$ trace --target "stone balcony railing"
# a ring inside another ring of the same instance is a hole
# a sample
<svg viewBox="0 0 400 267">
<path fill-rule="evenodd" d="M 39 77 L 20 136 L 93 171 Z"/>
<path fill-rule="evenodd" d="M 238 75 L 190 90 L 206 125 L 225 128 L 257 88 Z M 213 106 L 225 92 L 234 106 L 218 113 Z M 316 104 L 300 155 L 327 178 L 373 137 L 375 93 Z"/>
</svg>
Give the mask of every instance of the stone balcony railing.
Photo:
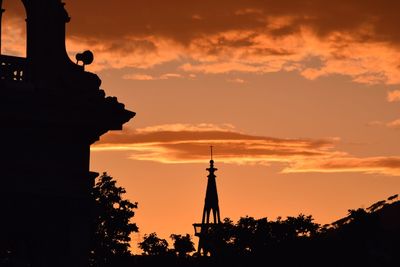
<svg viewBox="0 0 400 267">
<path fill-rule="evenodd" d="M 194 224 L 193 224 L 195 232 L 195 236 L 199 236 L 215 234 L 217 231 L 221 229 L 222 225 L 223 224 L 217 223 L 196 223 Z"/>
<path fill-rule="evenodd" d="M 0 55 L 0 80 L 2 80 L 12 82 L 24 82 L 26 79 L 26 59 L 24 58 L 12 56 Z"/>
</svg>

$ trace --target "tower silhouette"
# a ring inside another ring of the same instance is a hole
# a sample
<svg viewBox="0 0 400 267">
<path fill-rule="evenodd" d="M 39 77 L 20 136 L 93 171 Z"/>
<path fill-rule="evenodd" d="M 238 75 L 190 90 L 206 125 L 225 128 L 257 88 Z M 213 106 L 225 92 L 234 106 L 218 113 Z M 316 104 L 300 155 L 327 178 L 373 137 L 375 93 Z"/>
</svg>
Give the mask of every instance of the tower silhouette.
<svg viewBox="0 0 400 267">
<path fill-rule="evenodd" d="M 101 87 L 101 81 L 97 75 L 84 70 L 84 66 L 77 65 L 69 59 L 65 46 L 65 27 L 70 18 L 61 0 L 21 0 L 26 12 L 27 46 L 27 58 L 4 55 L 0 54 L 0 140 L 2 141 L 0 167 L 1 171 L 0 202 L 0 261 L 5 251 L 7 258 L 19 262 L 17 266 L 28 266 L 43 267 L 52 266 L 65 267 L 69 266 L 84 267 L 88 266 L 93 203 L 91 197 L 91 191 L 97 173 L 89 171 L 90 147 L 102 135 L 110 130 L 121 130 L 123 124 L 132 119 L 135 113 L 127 110 L 115 97 L 106 97 Z M 86 52 L 81 59 L 85 64 L 91 63 L 91 52 Z M 1 17 L 3 1 L 0 0 Z"/>
<path fill-rule="evenodd" d="M 202 217 L 202 222 L 193 224 L 195 231 L 195 236 L 199 237 L 198 249 L 197 252 L 201 255 L 205 256 L 209 254 L 213 255 L 216 251 L 218 230 L 221 223 L 218 196 L 217 188 L 216 183 L 216 177 L 215 173 L 218 169 L 214 167 L 213 152 L 213 148 L 214 147 L 210 146 L 211 152 L 210 167 L 206 169 L 209 173 L 208 176 L 206 194 L 204 207 Z M 209 219 L 212 215 L 212 220 Z"/>
</svg>

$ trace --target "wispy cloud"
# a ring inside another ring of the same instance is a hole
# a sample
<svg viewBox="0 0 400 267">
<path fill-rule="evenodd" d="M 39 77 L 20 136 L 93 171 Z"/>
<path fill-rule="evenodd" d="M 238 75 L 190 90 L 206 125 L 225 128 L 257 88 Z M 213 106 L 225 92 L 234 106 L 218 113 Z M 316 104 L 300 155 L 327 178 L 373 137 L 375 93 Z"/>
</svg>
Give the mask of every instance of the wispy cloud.
<svg viewBox="0 0 400 267">
<path fill-rule="evenodd" d="M 107 1 L 86 0 L 67 2 L 67 7 L 73 19 L 69 27 L 68 46 L 71 56 L 90 47 L 95 53 L 95 62 L 89 69 L 129 68 L 148 69 L 158 65 L 170 62 L 180 63 L 180 68 L 176 72 L 183 71 L 189 74 L 198 73 L 220 73 L 238 72 L 265 73 L 283 71 L 296 71 L 308 79 L 316 79 L 320 77 L 337 74 L 350 76 L 354 82 L 372 84 L 380 83 L 393 84 L 400 84 L 400 72 L 398 61 L 400 50 L 400 30 L 396 27 L 397 17 L 392 11 L 400 9 L 400 3 L 393 1 L 382 3 L 378 1 L 351 1 L 339 0 L 331 3 L 321 0 L 313 0 L 301 4 L 293 0 L 271 1 L 222 0 L 218 1 L 204 0 L 198 5 L 183 5 L 180 0 L 150 0 L 139 3 L 128 0 L 121 0 L 111 10 Z M 15 34 L 24 24 L 12 23 L 5 28 L 6 39 L 3 43 L 8 47 L 8 51 L 19 49 L 15 44 L 21 39 L 19 34 Z M 19 13 L 13 7 L 17 1 L 8 1 L 6 15 L 14 16 Z M 318 67 L 309 63 L 309 58 L 317 58 L 321 63 Z M 107 12 L 107 16 L 99 16 Z"/>
<path fill-rule="evenodd" d="M 247 82 L 243 79 L 239 78 L 232 78 L 234 79 L 228 79 L 227 81 L 232 83 L 243 84 Z"/>
<path fill-rule="evenodd" d="M 287 161 L 295 158 L 307 156 L 312 157 L 332 154 L 329 150 L 333 145 L 332 140 L 285 139 L 249 135 L 242 133 L 236 131 L 233 126 L 229 124 L 217 125 L 204 123 L 196 125 L 188 124 L 180 124 L 162 125 L 133 130 L 126 130 L 120 133 L 112 133 L 107 135 L 98 142 L 93 148 L 94 151 L 115 150 L 123 150 L 135 152 L 133 158 L 139 160 L 150 160 L 167 163 L 203 162 L 208 156 L 208 148 L 211 144 L 217 147 L 216 151 L 219 161 L 226 162 L 243 164 L 248 163 L 256 163 L 267 164 L 274 161 Z"/>
<path fill-rule="evenodd" d="M 127 80 L 131 80 L 148 81 L 155 80 L 155 78 L 153 76 L 145 74 L 125 74 L 127 75 L 123 75 L 123 79 Z"/>
<path fill-rule="evenodd" d="M 400 100 L 400 90 L 392 90 L 394 91 L 389 91 L 387 94 L 387 101 L 390 102 L 399 102 Z"/>
<path fill-rule="evenodd" d="M 291 165 L 282 171 L 286 173 L 307 172 L 322 172 L 327 173 L 350 172 L 358 172 L 376 174 L 383 174 L 387 175 L 400 176 L 400 157 L 370 157 L 366 158 L 346 157 L 337 157 L 339 158 L 319 159 L 312 159 L 304 161 L 297 161 Z"/>
<path fill-rule="evenodd" d="M 396 129 L 400 128 L 400 119 L 395 119 L 397 120 L 394 120 L 390 122 L 389 122 L 385 125 L 390 128 L 396 128 Z"/>
<path fill-rule="evenodd" d="M 372 127 L 381 126 L 385 126 L 385 123 L 383 121 L 375 120 L 373 121 L 369 121 L 371 122 L 366 123 L 366 126 Z"/>
<path fill-rule="evenodd" d="M 122 132 L 108 134 L 92 147 L 92 151 L 128 151 L 132 160 L 143 160 L 164 163 L 204 163 L 208 158 L 208 148 L 211 144 L 216 147 L 215 156 L 219 162 L 238 164 L 257 164 L 268 165 L 272 163 L 282 163 L 287 166 L 281 171 L 286 173 L 297 172 L 348 172 L 379 173 L 389 175 L 400 175 L 400 157 L 379 157 L 357 158 L 335 148 L 338 138 L 332 138 L 316 140 L 310 139 L 290 139 L 251 135 L 239 132 L 231 124 L 217 125 L 204 123 L 196 125 L 190 124 L 172 124 L 153 126 L 135 130 L 126 130 Z"/>
<path fill-rule="evenodd" d="M 311 80 L 326 76 L 338 74 L 351 77 L 354 82 L 369 84 L 400 84 L 400 71 L 397 60 L 400 51 L 398 47 L 389 45 L 382 41 L 360 41 L 359 37 L 351 32 L 328 32 L 323 38 L 307 25 L 303 25 L 292 32 L 278 36 L 271 34 L 272 29 L 265 31 L 258 29 L 233 29 L 192 37 L 188 43 L 183 44 L 176 40 L 150 34 L 142 37 L 132 36 L 126 36 L 117 41 L 109 40 L 94 42 L 90 39 L 82 37 L 69 39 L 69 47 L 82 47 L 74 51 L 81 51 L 90 45 L 96 54 L 99 61 L 94 67 L 100 69 L 129 67 L 147 69 L 167 62 L 177 62 L 181 64 L 177 72 L 213 74 L 223 74 L 236 72 L 247 73 L 263 73 L 296 71 L 304 77 Z M 268 27 L 282 27 L 282 17 L 268 18 Z M 318 67 L 308 63 L 309 58 L 317 58 L 321 63 Z M 120 42 L 130 44 L 125 46 L 115 44 Z"/>
<path fill-rule="evenodd" d="M 400 129 L 400 119 L 396 119 L 388 122 L 380 121 L 372 121 L 367 123 L 367 126 L 376 127 L 385 127 L 393 129 Z"/>
<path fill-rule="evenodd" d="M 163 74 L 159 76 L 155 76 L 147 74 L 135 73 L 131 73 L 133 74 L 129 74 L 123 75 L 123 77 L 122 78 L 126 80 L 132 80 L 147 81 L 158 80 L 162 80 L 175 79 L 182 78 L 184 77 L 180 74 L 174 73 L 169 73 Z"/>
</svg>

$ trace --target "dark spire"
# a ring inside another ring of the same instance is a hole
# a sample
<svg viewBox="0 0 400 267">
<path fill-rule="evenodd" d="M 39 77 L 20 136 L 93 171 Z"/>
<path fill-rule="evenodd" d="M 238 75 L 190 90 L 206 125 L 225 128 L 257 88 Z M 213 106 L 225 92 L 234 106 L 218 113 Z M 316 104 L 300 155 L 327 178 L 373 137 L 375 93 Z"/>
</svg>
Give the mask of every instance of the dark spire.
<svg viewBox="0 0 400 267">
<path fill-rule="evenodd" d="M 215 173 L 218 169 L 214 167 L 213 152 L 213 148 L 211 145 L 210 149 L 211 155 L 210 163 L 210 167 L 206 169 L 209 173 L 207 177 L 208 177 L 206 193 L 205 202 L 202 217 L 202 222 L 193 224 L 195 231 L 195 235 L 199 237 L 198 252 L 201 255 L 215 254 L 216 252 L 215 242 L 217 242 L 216 238 L 214 234 L 215 230 L 219 228 L 221 224 L 219 207 L 218 200 L 218 196 L 216 182 L 216 177 Z M 213 218 L 210 220 L 211 213 Z"/>
<path fill-rule="evenodd" d="M 218 196 L 216 182 L 216 177 L 215 173 L 218 169 L 214 167 L 214 162 L 212 158 L 212 149 L 213 147 L 211 145 L 211 154 L 210 167 L 206 169 L 209 173 L 206 193 L 205 202 L 203 213 L 202 223 L 206 223 L 206 224 L 210 223 L 210 216 L 212 211 L 213 218 L 213 222 L 216 223 L 220 223 L 220 216 L 218 200 Z"/>
</svg>

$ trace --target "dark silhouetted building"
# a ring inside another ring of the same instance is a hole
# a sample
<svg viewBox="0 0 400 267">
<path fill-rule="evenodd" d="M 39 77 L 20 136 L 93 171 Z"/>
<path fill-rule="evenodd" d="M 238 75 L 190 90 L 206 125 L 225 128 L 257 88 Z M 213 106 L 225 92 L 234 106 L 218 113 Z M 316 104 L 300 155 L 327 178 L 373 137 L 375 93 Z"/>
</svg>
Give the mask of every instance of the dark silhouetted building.
<svg viewBox="0 0 400 267">
<path fill-rule="evenodd" d="M 76 57 L 84 64 L 79 65 L 71 61 L 67 54 L 65 44 L 65 25 L 71 20 L 61 0 L 22 0 L 26 13 L 27 41 L 26 58 L 4 55 L 0 54 L 0 133 L 1 147 L 0 165 L 1 169 L 0 186 L 0 253 L 0 260 L 7 258 L 17 262 L 22 266 L 66 266 L 73 267 L 88 266 L 91 214 L 90 192 L 97 174 L 89 171 L 90 147 L 100 136 L 110 130 L 121 130 L 123 124 L 130 120 L 135 114 L 127 109 L 113 97 L 106 97 L 101 87 L 101 81 L 96 74 L 84 71 L 84 65 L 91 63 L 93 54 L 87 51 Z"/>
</svg>

